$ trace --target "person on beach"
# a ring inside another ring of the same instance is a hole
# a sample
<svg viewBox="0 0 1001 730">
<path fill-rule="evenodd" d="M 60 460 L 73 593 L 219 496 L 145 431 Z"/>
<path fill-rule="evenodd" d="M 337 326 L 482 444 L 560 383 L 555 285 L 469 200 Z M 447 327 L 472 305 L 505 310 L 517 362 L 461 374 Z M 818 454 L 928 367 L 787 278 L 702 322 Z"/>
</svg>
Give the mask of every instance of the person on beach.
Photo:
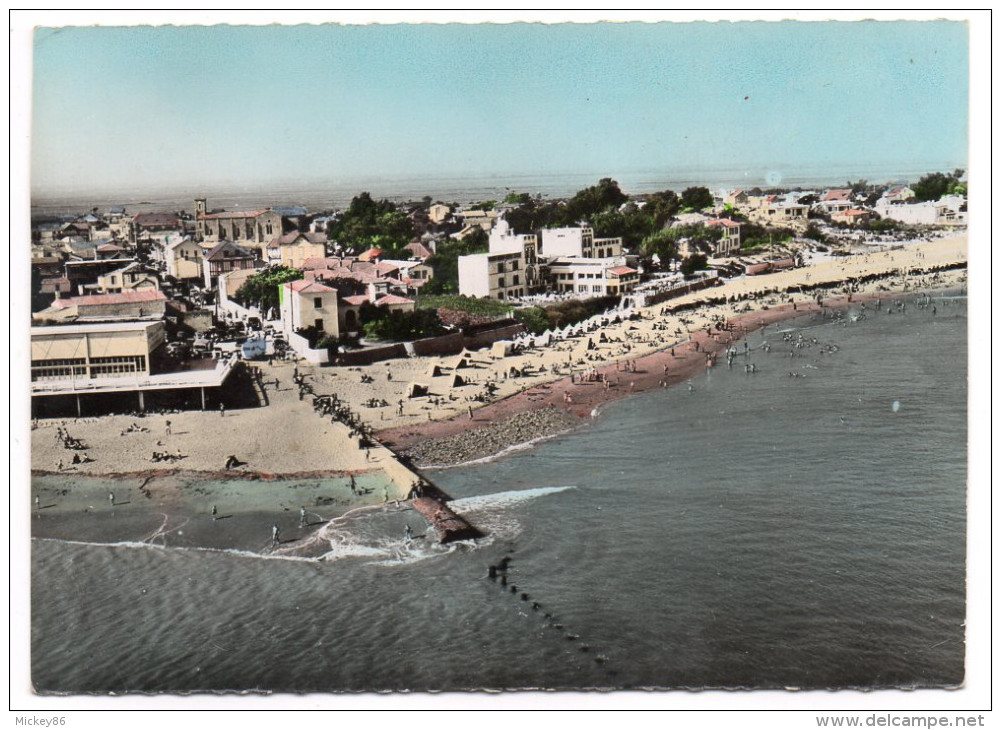
<svg viewBox="0 0 1001 730">
<path fill-rule="evenodd" d="M 220 417 L 224 417 L 225 415 L 225 405 L 221 402 L 219 406 Z"/>
<path fill-rule="evenodd" d="M 300 517 L 299 527 L 302 528 L 307 526 L 307 514 L 304 506 L 301 506 L 299 511 Z"/>
<path fill-rule="evenodd" d="M 211 516 L 213 521 L 217 520 L 217 508 L 214 504 L 211 509 Z"/>
<path fill-rule="evenodd" d="M 469 420 L 472 421 L 473 419 L 473 410 L 471 406 L 467 406 L 468 416 Z"/>
<path fill-rule="evenodd" d="M 271 544 L 272 548 L 277 547 L 280 543 L 280 531 L 277 523 L 273 523 L 272 528 L 272 537 Z"/>
<path fill-rule="evenodd" d="M 166 435 L 171 435 L 171 421 L 167 419 L 165 426 Z"/>
<path fill-rule="evenodd" d="M 412 541 L 413 536 L 412 529 L 408 523 L 405 527 L 405 541 L 408 543 Z"/>
<path fill-rule="evenodd" d="M 113 508 L 115 505 L 115 496 L 113 492 L 109 492 L 109 496 L 108 494 L 110 504 Z"/>
</svg>

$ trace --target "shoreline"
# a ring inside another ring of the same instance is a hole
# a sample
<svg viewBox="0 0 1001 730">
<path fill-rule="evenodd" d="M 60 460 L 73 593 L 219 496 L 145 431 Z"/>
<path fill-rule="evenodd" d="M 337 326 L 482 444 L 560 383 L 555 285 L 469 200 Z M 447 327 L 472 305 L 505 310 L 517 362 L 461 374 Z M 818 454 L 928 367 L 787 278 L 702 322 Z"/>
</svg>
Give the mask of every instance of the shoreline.
<svg viewBox="0 0 1001 730">
<path fill-rule="evenodd" d="M 469 466 L 503 457 L 506 453 L 527 448 L 539 442 L 571 433 L 593 421 L 607 405 L 662 387 L 675 387 L 707 370 L 706 354 L 717 357 L 735 342 L 770 325 L 828 311 L 844 311 L 855 305 L 954 289 L 955 282 L 915 289 L 878 291 L 824 298 L 822 305 L 814 301 L 799 301 L 735 314 L 726 320 L 730 330 L 696 331 L 679 344 L 670 345 L 634 359 L 635 373 L 618 370 L 619 362 L 594 369 L 598 374 L 617 379 L 617 384 L 605 389 L 600 382 L 573 382 L 567 377 L 541 385 L 531 386 L 476 410 L 472 419 L 458 416 L 421 425 L 421 429 L 405 426 L 376 432 L 376 437 L 387 447 L 411 459 L 417 468 L 431 470 Z M 469 458 L 440 459 L 434 462 L 422 461 L 420 456 L 427 451 L 438 453 L 459 436 L 474 442 L 491 441 L 519 416 L 554 408 L 578 419 L 569 428 L 556 428 L 528 439 L 505 441 L 500 447 Z M 568 392 L 573 399 L 573 404 L 565 405 L 559 403 Z M 872 281 L 877 282 L 896 275 L 887 274 Z M 665 377 L 663 368 L 665 364 L 670 369 Z M 813 289 L 831 287 L 825 283 Z"/>
</svg>

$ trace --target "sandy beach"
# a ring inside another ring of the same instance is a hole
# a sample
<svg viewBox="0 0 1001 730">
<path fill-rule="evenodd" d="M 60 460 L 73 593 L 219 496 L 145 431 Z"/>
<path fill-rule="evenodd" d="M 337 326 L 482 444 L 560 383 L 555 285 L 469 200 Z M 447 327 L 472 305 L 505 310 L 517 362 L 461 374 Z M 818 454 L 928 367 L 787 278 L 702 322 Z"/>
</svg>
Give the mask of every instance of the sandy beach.
<svg viewBox="0 0 1001 730">
<path fill-rule="evenodd" d="M 316 510 L 317 522 L 334 518 L 353 507 L 385 504 L 405 496 L 409 473 L 387 448 L 362 449 L 347 427 L 315 412 L 309 393 L 302 400 L 292 378 L 294 366 L 315 395 L 335 395 L 373 429 L 382 444 L 423 465 L 445 465 L 487 457 L 512 446 L 566 431 L 596 415 L 603 404 L 647 390 L 685 382 L 707 367 L 707 356 L 719 356 L 733 341 L 758 328 L 824 308 L 835 309 L 879 297 L 966 285 L 967 239 L 962 235 L 880 252 L 823 261 L 781 273 L 730 280 L 726 284 L 637 311 L 633 319 L 604 327 L 602 331 L 497 359 L 487 349 L 465 356 L 464 367 L 456 368 L 458 357 L 415 357 L 356 367 L 317 367 L 285 363 L 259 364 L 268 405 L 227 409 L 225 413 L 201 411 L 40 420 L 33 424 L 31 462 L 38 499 L 35 535 L 86 539 L 93 518 L 94 538 L 144 541 L 156 538 L 162 522 L 169 522 L 172 544 L 244 546 L 256 550 L 268 525 L 284 519 L 282 531 L 296 530 L 301 506 Z M 107 486 L 110 477 L 118 485 L 115 527 L 99 516 L 111 509 Z M 233 516 L 226 527 L 211 519 L 212 506 Z M 86 448 L 68 450 L 59 435 L 60 428 Z M 426 396 L 406 397 L 411 382 L 427 386 Z M 351 492 L 350 477 L 370 484 L 371 492 Z M 240 462 L 232 470 L 223 468 L 230 454 Z M 85 455 L 86 463 L 72 464 L 75 453 Z M 452 376 L 459 375 L 465 384 L 453 386 Z M 488 382 L 495 392 L 484 397 Z"/>
</svg>

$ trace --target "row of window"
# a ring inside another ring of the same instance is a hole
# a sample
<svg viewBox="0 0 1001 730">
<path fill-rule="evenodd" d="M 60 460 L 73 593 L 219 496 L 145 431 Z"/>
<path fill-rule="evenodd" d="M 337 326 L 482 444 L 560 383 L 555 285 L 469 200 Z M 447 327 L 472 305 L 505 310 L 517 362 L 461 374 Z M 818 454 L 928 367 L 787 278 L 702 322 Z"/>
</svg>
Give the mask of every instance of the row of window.
<svg viewBox="0 0 1001 730">
<path fill-rule="evenodd" d="M 90 362 L 89 373 L 85 358 L 41 360 L 33 360 L 31 364 L 31 381 L 46 380 L 96 377 L 126 374 L 146 371 L 146 356 L 142 355 L 134 356 L 120 356 L 97 358 L 92 358 Z"/>
</svg>

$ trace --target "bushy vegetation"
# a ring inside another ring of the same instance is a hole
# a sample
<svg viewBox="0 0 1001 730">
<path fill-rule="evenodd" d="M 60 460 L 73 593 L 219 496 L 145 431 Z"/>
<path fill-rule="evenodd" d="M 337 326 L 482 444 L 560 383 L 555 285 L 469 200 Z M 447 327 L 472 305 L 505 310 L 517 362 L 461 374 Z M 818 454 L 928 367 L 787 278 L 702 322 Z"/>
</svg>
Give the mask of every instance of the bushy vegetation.
<svg viewBox="0 0 1001 730">
<path fill-rule="evenodd" d="M 371 305 L 361 307 L 360 318 L 365 339 L 399 342 L 425 338 L 444 334 L 446 330 L 435 309 L 418 309 L 411 312 L 392 311 Z"/>
<path fill-rule="evenodd" d="M 568 300 L 559 302 L 542 307 L 533 307 L 515 310 L 515 318 L 524 324 L 529 331 L 538 334 L 546 330 L 575 324 L 606 311 L 617 304 L 619 300 L 619 296 L 607 296 L 581 300 Z"/>
<path fill-rule="evenodd" d="M 919 202 L 924 201 L 936 201 L 946 195 L 966 195 L 968 191 L 966 183 L 959 181 L 965 170 L 958 169 L 950 173 L 933 172 L 925 175 L 916 183 L 911 186 L 915 194 L 915 200 Z"/>
<path fill-rule="evenodd" d="M 389 200 L 374 201 L 368 192 L 363 192 L 353 198 L 348 209 L 335 220 L 328 223 L 327 230 L 328 238 L 346 248 L 352 248 L 359 253 L 374 247 L 382 249 L 384 258 L 407 259 L 410 254 L 404 248 L 414 236 L 415 230 L 407 214 Z"/>
<path fill-rule="evenodd" d="M 478 316 L 505 316 L 511 311 L 511 305 L 504 302 L 487 299 L 468 297 L 460 295 L 426 295 L 422 292 L 416 299 L 416 308 L 421 309 L 447 309 L 466 312 Z"/>
<path fill-rule="evenodd" d="M 434 254 L 424 262 L 434 269 L 434 277 L 422 287 L 422 294 L 434 295 L 441 294 L 458 294 L 458 258 L 461 256 L 487 252 L 489 247 L 487 234 L 479 229 L 474 231 L 461 240 L 445 239 L 438 243 Z"/>
<path fill-rule="evenodd" d="M 283 266 L 272 266 L 250 276 L 236 292 L 235 297 L 241 303 L 258 306 L 263 313 L 279 306 L 279 297 L 278 290 L 279 286 L 285 283 L 302 279 L 303 275 L 301 270 Z"/>
<path fill-rule="evenodd" d="M 691 277 L 696 271 L 704 270 L 708 267 L 706 254 L 695 254 L 684 259 L 681 263 L 680 269 L 682 274 L 687 278 Z"/>
</svg>

